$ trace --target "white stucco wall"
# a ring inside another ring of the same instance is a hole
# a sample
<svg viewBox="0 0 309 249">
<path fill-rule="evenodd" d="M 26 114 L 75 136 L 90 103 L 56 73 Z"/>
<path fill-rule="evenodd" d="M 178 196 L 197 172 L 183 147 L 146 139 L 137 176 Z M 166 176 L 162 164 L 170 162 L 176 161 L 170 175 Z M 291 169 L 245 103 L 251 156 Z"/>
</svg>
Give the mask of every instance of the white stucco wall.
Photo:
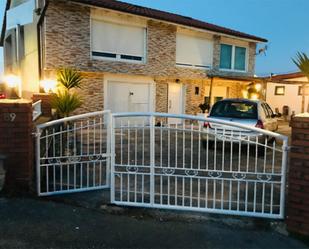
<svg viewBox="0 0 309 249">
<path fill-rule="evenodd" d="M 288 105 L 290 108 L 289 114 L 291 115 L 294 110 L 296 115 L 297 114 L 301 113 L 301 109 L 302 97 L 301 95 L 298 95 L 298 89 L 301 84 L 298 85 L 294 84 L 286 84 L 270 83 L 271 82 L 267 83 L 266 98 L 266 102 L 270 105 L 273 110 L 275 110 L 275 108 L 279 108 L 279 111 L 282 112 L 283 106 Z M 276 86 L 285 86 L 285 94 L 283 95 L 275 95 L 275 90 Z M 307 77 L 302 77 L 300 78 L 290 79 L 285 81 L 307 81 Z M 309 111 L 307 108 L 309 103 L 309 96 L 306 96 L 305 103 L 305 111 Z"/>
</svg>

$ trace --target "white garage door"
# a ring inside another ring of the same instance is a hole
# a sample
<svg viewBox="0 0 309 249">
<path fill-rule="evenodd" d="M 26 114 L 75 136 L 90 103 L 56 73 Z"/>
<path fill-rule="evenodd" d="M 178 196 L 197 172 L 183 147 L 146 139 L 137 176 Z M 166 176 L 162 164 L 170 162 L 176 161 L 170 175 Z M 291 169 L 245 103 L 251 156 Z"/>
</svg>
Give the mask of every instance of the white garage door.
<svg viewBox="0 0 309 249">
<path fill-rule="evenodd" d="M 138 83 L 115 81 L 108 81 L 107 108 L 113 112 L 148 112 L 152 111 L 151 108 L 151 84 L 147 83 Z M 130 121 L 141 123 L 144 120 L 136 118 Z"/>
</svg>

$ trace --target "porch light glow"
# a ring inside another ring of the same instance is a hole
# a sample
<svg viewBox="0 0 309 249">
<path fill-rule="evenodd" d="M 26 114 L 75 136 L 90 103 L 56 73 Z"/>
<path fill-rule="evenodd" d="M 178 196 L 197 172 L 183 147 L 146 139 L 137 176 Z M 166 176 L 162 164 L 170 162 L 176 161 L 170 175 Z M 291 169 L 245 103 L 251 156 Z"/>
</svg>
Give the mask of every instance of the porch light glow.
<svg viewBox="0 0 309 249">
<path fill-rule="evenodd" d="M 55 92 L 55 91 L 57 87 L 57 82 L 54 80 L 48 79 L 44 79 L 46 80 L 42 80 L 40 83 L 40 84 L 43 89 L 45 93 Z"/>
<path fill-rule="evenodd" d="M 254 100 L 258 100 L 259 97 L 258 94 L 251 94 L 251 98 L 249 99 Z"/>
<path fill-rule="evenodd" d="M 261 84 L 255 84 L 255 87 L 256 91 L 260 92 L 259 91 L 261 90 L 262 86 Z"/>
<path fill-rule="evenodd" d="M 242 94 L 243 98 L 248 98 L 248 91 L 246 90 L 242 90 Z"/>
<path fill-rule="evenodd" d="M 21 84 L 21 78 L 15 75 L 8 75 L 4 77 L 4 80 L 8 87 L 11 88 L 15 88 L 20 86 Z"/>
</svg>

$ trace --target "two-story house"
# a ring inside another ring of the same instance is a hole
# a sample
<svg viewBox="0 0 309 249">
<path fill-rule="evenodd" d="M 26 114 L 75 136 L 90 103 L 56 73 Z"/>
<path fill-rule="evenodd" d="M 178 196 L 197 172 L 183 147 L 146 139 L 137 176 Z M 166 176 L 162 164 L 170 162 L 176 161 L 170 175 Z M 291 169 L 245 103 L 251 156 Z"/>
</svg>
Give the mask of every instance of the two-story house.
<svg viewBox="0 0 309 249">
<path fill-rule="evenodd" d="M 6 23 L 3 27 L 1 40 L 5 53 L 5 72 L 19 74 L 22 79 L 22 96 L 29 98 L 35 92 L 40 90 L 40 80 L 53 78 L 58 67 L 70 67 L 81 71 L 85 79 L 81 92 L 85 103 L 79 112 L 86 112 L 107 109 L 114 111 L 150 111 L 194 114 L 200 111 L 198 105 L 210 97 L 212 102 L 224 97 L 241 97 L 241 88 L 254 76 L 256 49 L 257 44 L 267 42 L 265 39 L 183 16 L 112 0 L 8 0 L 6 12 Z M 14 23 L 13 19 L 22 12 L 32 16 L 31 22 Z"/>
</svg>

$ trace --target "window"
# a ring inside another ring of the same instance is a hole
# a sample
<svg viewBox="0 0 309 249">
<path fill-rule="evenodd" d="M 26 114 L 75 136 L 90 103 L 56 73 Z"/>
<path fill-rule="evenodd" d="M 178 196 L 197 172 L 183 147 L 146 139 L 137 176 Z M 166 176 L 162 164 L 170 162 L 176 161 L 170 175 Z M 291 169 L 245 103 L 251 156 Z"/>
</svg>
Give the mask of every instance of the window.
<svg viewBox="0 0 309 249">
<path fill-rule="evenodd" d="M 9 72 L 13 70 L 13 68 L 17 61 L 16 37 L 16 33 L 15 29 L 13 30 L 11 30 L 9 35 L 5 38 L 4 45 L 4 63 L 5 71 Z"/>
<path fill-rule="evenodd" d="M 145 40 L 146 28 L 137 26 L 132 26 L 114 23 L 107 22 L 99 20 L 92 19 L 91 24 L 91 29 L 92 33 L 91 38 L 92 44 L 92 56 L 96 58 L 101 58 L 115 60 L 132 61 L 139 62 L 143 62 L 145 58 Z"/>
<path fill-rule="evenodd" d="M 176 64 L 182 66 L 188 66 L 200 68 L 211 68 L 212 64 L 213 52 L 213 41 L 209 39 L 192 35 L 183 34 L 181 33 L 177 33 L 176 40 Z"/>
<path fill-rule="evenodd" d="M 219 96 L 215 96 L 214 99 L 214 103 L 215 103 L 219 101 L 223 100 L 223 97 Z"/>
<path fill-rule="evenodd" d="M 281 96 L 285 95 L 285 86 L 276 86 L 275 89 L 275 95 L 283 95 Z"/>
<path fill-rule="evenodd" d="M 303 88 L 304 87 L 300 86 L 298 88 L 298 95 L 301 96 L 302 96 L 303 92 L 302 90 Z M 305 94 L 306 96 L 309 95 L 309 86 L 306 86 L 305 89 Z"/>
<path fill-rule="evenodd" d="M 245 71 L 246 71 L 246 63 L 247 59 L 246 58 L 247 50 L 245 47 L 241 47 L 232 45 L 225 44 L 221 44 L 220 59 L 220 69 L 228 70 Z"/>
<path fill-rule="evenodd" d="M 220 68 L 223 69 L 232 69 L 232 47 L 231 45 L 227 45 L 223 44 L 221 45 L 220 62 Z"/>
</svg>

